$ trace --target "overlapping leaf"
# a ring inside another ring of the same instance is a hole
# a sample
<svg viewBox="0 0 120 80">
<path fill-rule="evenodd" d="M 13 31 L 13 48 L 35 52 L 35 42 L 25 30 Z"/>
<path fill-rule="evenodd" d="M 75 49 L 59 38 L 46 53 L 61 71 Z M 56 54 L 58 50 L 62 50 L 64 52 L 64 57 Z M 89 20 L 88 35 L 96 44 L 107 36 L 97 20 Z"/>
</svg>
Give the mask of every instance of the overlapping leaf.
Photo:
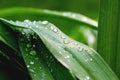
<svg viewBox="0 0 120 80">
<path fill-rule="evenodd" d="M 77 77 L 78 79 L 83 80 L 118 80 L 118 78 L 116 76 L 104 61 L 98 54 L 97 52 L 81 43 L 75 41 L 70 38 L 64 34 L 52 24 L 51 24 L 46 21 L 40 22 L 42 21 L 36 21 L 32 22 L 28 20 L 26 20 L 23 22 L 12 22 L 5 20 L 2 19 L 3 22 L 8 25 L 15 26 L 19 26 L 15 28 L 27 28 L 35 32 L 40 38 L 43 42 L 47 48 L 56 59 L 63 65 L 68 69 L 69 69 L 71 73 Z M 24 58 L 25 60 L 26 62 L 26 58 Z"/>
</svg>

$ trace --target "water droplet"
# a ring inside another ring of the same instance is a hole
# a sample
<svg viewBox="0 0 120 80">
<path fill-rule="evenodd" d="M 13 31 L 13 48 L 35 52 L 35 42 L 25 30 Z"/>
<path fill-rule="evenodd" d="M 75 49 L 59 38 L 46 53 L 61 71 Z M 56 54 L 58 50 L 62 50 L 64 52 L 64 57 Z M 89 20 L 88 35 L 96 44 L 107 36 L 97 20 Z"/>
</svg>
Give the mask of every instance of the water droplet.
<svg viewBox="0 0 120 80">
<path fill-rule="evenodd" d="M 22 35 L 25 35 L 25 32 L 22 32 Z"/>
<path fill-rule="evenodd" d="M 29 66 L 31 65 L 27 65 L 27 68 L 31 67 Z"/>
<path fill-rule="evenodd" d="M 62 40 L 63 39 L 67 38 L 65 36 L 61 36 Z"/>
<path fill-rule="evenodd" d="M 49 28 L 52 30 L 54 30 L 54 27 L 52 26 Z"/>
<path fill-rule="evenodd" d="M 34 64 L 33 60 L 32 62 L 31 60 L 30 64 Z"/>
<path fill-rule="evenodd" d="M 63 41 L 64 44 L 68 44 L 70 42 L 66 39 L 64 40 Z"/>
<path fill-rule="evenodd" d="M 71 57 L 68 55 L 64 57 L 67 59 Z"/>
<path fill-rule="evenodd" d="M 90 57 L 90 61 L 93 61 L 92 57 L 91 59 Z"/>
<path fill-rule="evenodd" d="M 55 27 L 53 31 L 55 32 L 59 32 L 58 31 Z"/>
<path fill-rule="evenodd" d="M 84 51 L 83 50 L 83 48 L 82 47 L 78 47 L 78 52 Z"/>
<path fill-rule="evenodd" d="M 33 69 L 29 69 L 30 71 L 34 73 L 35 71 Z"/>
<path fill-rule="evenodd" d="M 57 53 L 62 54 L 62 52 L 60 51 Z"/>
<path fill-rule="evenodd" d="M 36 51 L 33 50 L 31 51 L 30 52 L 31 55 L 36 55 Z"/>
<path fill-rule="evenodd" d="M 48 21 L 42 21 L 42 24 L 48 24 Z"/>
<path fill-rule="evenodd" d="M 28 21 L 27 19 L 23 21 L 27 23 L 31 21 L 29 20 Z"/>
<path fill-rule="evenodd" d="M 88 58 L 84 61 L 86 62 L 91 61 L 92 63 L 93 59 L 92 58 Z"/>
<path fill-rule="evenodd" d="M 85 78 L 88 80 L 90 80 L 90 77 L 88 76 Z"/>
<path fill-rule="evenodd" d="M 56 33 L 57 31 L 58 33 L 58 30 L 52 26 L 49 28 Z"/>
<path fill-rule="evenodd" d="M 33 25 L 37 24 L 36 23 L 36 21 L 33 21 Z"/>
<path fill-rule="evenodd" d="M 78 43 L 73 43 L 76 45 L 78 45 Z"/>
<path fill-rule="evenodd" d="M 35 45 L 32 46 L 35 47 Z"/>
</svg>

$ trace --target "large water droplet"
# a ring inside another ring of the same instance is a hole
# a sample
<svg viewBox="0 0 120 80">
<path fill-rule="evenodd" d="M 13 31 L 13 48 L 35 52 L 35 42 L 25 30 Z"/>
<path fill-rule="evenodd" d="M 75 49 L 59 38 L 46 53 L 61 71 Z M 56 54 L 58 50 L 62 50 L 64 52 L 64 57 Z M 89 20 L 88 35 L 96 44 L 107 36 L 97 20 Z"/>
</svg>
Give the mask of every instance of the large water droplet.
<svg viewBox="0 0 120 80">
<path fill-rule="evenodd" d="M 33 60 L 32 62 L 31 60 L 30 64 L 34 64 Z"/>
<path fill-rule="evenodd" d="M 48 21 L 42 21 L 42 24 L 48 24 Z"/>
<path fill-rule="evenodd" d="M 36 51 L 32 50 L 31 52 L 30 50 L 30 54 L 34 56 L 36 55 Z"/>
</svg>

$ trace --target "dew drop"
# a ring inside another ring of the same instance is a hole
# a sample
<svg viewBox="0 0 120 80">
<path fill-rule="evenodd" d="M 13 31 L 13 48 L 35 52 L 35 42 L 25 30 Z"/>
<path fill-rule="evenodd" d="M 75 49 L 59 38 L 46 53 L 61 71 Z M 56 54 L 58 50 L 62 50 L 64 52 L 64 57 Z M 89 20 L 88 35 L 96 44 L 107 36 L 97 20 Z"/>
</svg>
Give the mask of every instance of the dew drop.
<svg viewBox="0 0 120 80">
<path fill-rule="evenodd" d="M 33 60 L 32 62 L 31 60 L 30 64 L 34 64 Z"/>
<path fill-rule="evenodd" d="M 31 52 L 30 50 L 30 54 L 34 56 L 35 54 L 36 56 L 36 51 L 32 50 Z"/>
<path fill-rule="evenodd" d="M 55 27 L 53 31 L 55 32 L 59 32 L 58 31 Z"/>
<path fill-rule="evenodd" d="M 68 44 L 70 42 L 66 39 L 64 40 L 63 41 L 64 44 Z"/>
<path fill-rule="evenodd" d="M 22 32 L 22 35 L 25 35 L 25 32 Z"/>
<path fill-rule="evenodd" d="M 62 40 L 63 39 L 67 38 L 65 36 L 61 36 Z"/>
<path fill-rule="evenodd" d="M 90 80 L 90 77 L 87 76 L 86 79 L 89 80 Z"/>
<path fill-rule="evenodd" d="M 62 54 L 62 52 L 60 51 L 57 53 Z"/>
<path fill-rule="evenodd" d="M 32 46 L 35 47 L 35 45 Z"/>
<path fill-rule="evenodd" d="M 48 24 L 48 21 L 42 21 L 42 24 Z"/>
<path fill-rule="evenodd" d="M 69 59 L 71 57 L 68 55 L 64 57 L 67 59 Z"/>
<path fill-rule="evenodd" d="M 78 48 L 78 52 L 82 52 L 83 50 L 83 48 L 79 47 Z"/>
<path fill-rule="evenodd" d="M 24 20 L 24 22 L 28 23 L 29 22 L 31 21 L 29 20 Z"/>
<path fill-rule="evenodd" d="M 28 69 L 31 70 L 29 71 L 34 73 L 35 71 L 32 69 Z"/>
<path fill-rule="evenodd" d="M 29 66 L 31 65 L 27 65 L 27 68 L 31 67 Z"/>
<path fill-rule="evenodd" d="M 36 21 L 33 21 L 33 25 L 37 24 L 36 23 Z"/>
<path fill-rule="evenodd" d="M 54 30 L 54 27 L 52 26 L 49 28 L 52 30 Z"/>
<path fill-rule="evenodd" d="M 90 57 L 90 61 L 93 61 L 92 57 L 91 59 Z"/>
</svg>

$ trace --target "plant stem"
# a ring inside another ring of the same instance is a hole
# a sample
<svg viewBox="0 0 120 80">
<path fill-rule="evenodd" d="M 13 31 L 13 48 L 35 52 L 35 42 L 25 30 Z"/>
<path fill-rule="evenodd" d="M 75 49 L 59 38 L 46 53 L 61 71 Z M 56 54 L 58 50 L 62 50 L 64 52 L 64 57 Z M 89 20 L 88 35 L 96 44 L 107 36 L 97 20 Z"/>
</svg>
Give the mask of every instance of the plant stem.
<svg viewBox="0 0 120 80">
<path fill-rule="evenodd" d="M 120 63 L 117 62 L 117 65 L 116 62 L 117 61 L 120 61 L 120 57 L 117 57 L 118 55 L 120 56 L 118 53 L 120 52 L 120 51 L 118 48 L 120 47 L 120 32 L 119 28 L 120 26 L 118 25 L 119 23 L 118 24 L 119 14 L 119 0 L 100 0 L 100 8 L 99 19 L 98 38 L 98 51 L 100 54 L 106 61 L 114 71 L 117 71 L 119 69 L 118 73 L 119 71 L 120 73 L 120 69 L 118 68 L 116 68 L 118 64 L 119 64 L 120 67 Z M 119 31 L 119 36 L 118 34 Z M 119 46 L 118 44 L 119 42 Z M 117 60 L 115 59 L 117 58 Z M 117 50 L 118 49 L 118 52 Z"/>
<path fill-rule="evenodd" d="M 118 35 L 117 48 L 117 52 L 116 65 L 116 72 L 118 75 L 120 79 L 120 14 L 119 15 L 119 30 Z M 119 1 L 119 8 L 120 6 L 120 0 Z M 120 11 L 118 12 L 120 13 Z"/>
</svg>

